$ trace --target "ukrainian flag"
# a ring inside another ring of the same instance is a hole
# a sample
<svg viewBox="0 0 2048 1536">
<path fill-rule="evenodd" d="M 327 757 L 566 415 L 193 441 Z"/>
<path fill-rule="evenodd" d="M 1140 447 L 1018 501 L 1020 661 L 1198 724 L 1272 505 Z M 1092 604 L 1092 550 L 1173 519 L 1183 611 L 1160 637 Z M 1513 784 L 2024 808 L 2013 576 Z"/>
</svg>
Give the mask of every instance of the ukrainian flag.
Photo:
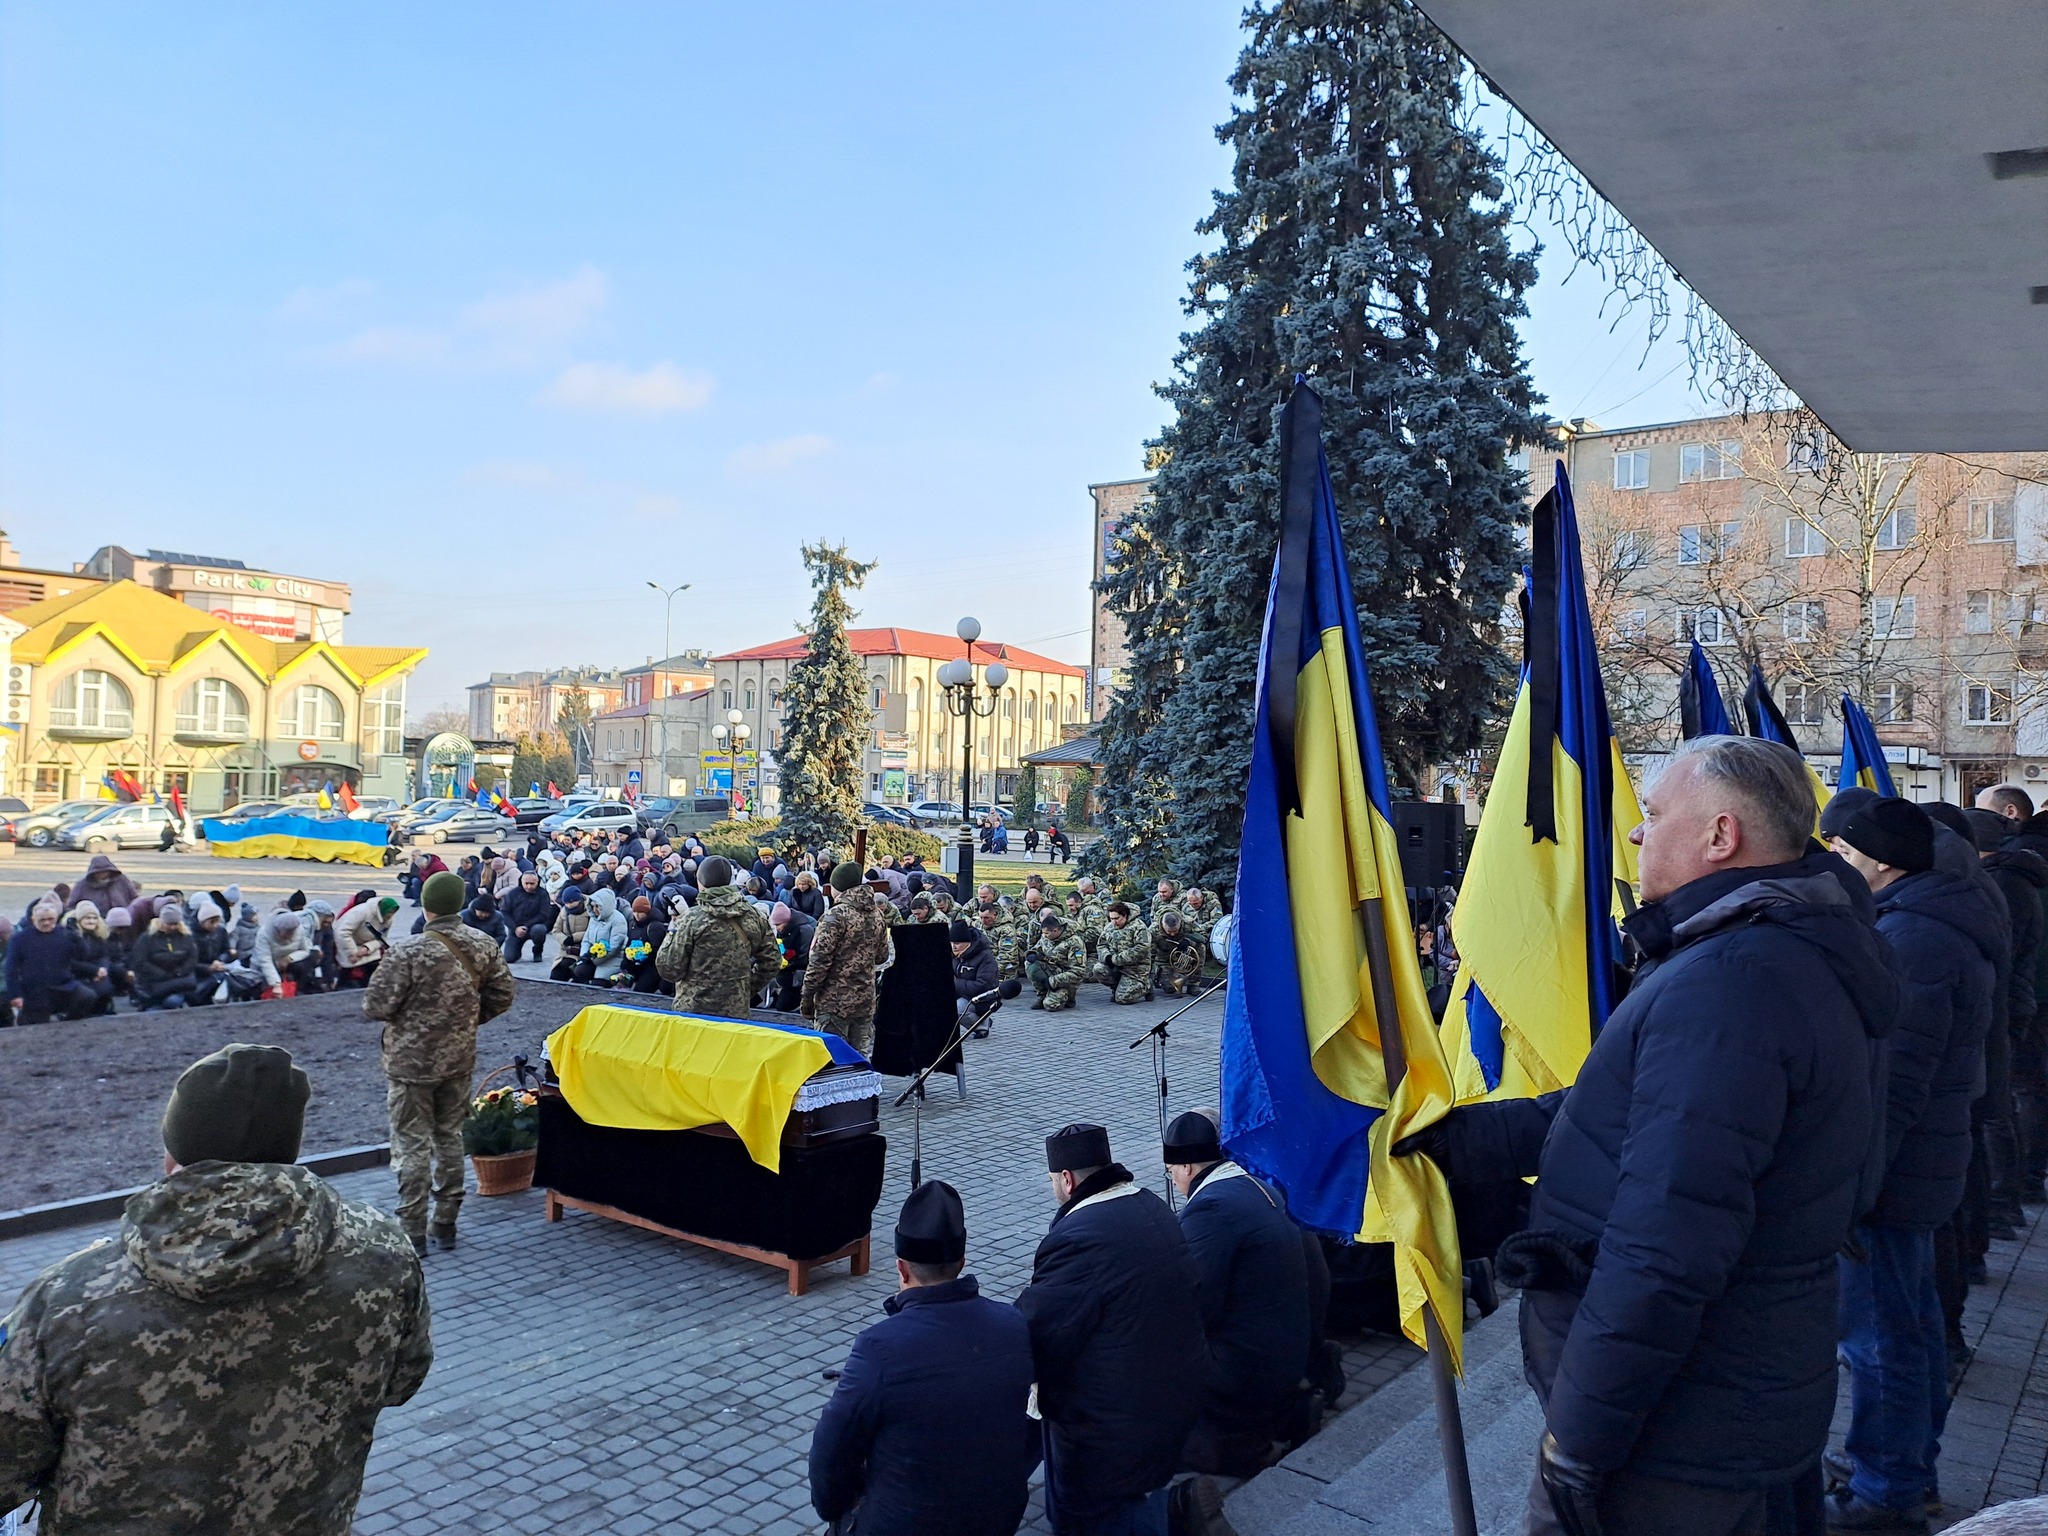
<svg viewBox="0 0 2048 1536">
<path fill-rule="evenodd" d="M 1860 785 L 1890 798 L 1897 795 L 1887 762 L 1868 715 L 1846 692 L 1840 700 L 1844 727 L 1840 769 L 1836 789 Z"/>
<path fill-rule="evenodd" d="M 1753 662 L 1743 704 L 1750 736 L 1781 743 L 1796 752 L 1801 752 L 1799 744 L 1764 678 L 1759 664 Z M 1810 763 L 1805 763 L 1818 810 L 1824 809 L 1830 796 L 1819 774 Z"/>
<path fill-rule="evenodd" d="M 1535 508 L 1525 623 L 1525 670 L 1452 922 L 1460 964 L 1441 1030 L 1459 1101 L 1539 1095 L 1569 1085 L 1615 1005 L 1620 942 L 1615 920 L 1632 902 L 1636 851 L 1627 838 L 1643 818 L 1609 722 L 1586 595 L 1569 477 L 1559 463 L 1554 486 Z"/>
<path fill-rule="evenodd" d="M 1681 735 L 1686 741 L 1705 735 L 1736 735 L 1722 698 L 1716 677 L 1699 641 L 1692 639 L 1687 666 L 1680 683 Z"/>
<path fill-rule="evenodd" d="M 1282 529 L 1266 614 L 1235 906 L 1222 1048 L 1223 1138 L 1232 1156 L 1285 1190 L 1292 1216 L 1311 1228 L 1395 1244 L 1403 1331 L 1424 1344 L 1423 1306 L 1434 1308 L 1455 1369 L 1461 1352 L 1462 1276 L 1447 1185 L 1428 1158 L 1389 1158 L 1390 1143 L 1439 1119 L 1451 1105 L 1451 1083 L 1431 1019 L 1409 920 L 1381 753 L 1337 512 L 1321 445 L 1320 398 L 1299 381 L 1282 417 Z"/>
</svg>

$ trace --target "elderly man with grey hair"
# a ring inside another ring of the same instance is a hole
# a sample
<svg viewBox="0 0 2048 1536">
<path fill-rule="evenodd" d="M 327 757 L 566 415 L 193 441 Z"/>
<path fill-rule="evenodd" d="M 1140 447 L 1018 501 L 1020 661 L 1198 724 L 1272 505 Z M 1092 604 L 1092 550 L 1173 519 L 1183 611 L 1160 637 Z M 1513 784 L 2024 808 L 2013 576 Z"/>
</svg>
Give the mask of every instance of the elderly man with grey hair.
<svg viewBox="0 0 2048 1536">
<path fill-rule="evenodd" d="M 1753 738 L 1710 737 L 1683 744 L 1649 790 L 1639 844 L 1642 905 L 1624 925 L 1642 958 L 1630 990 L 1599 1033 L 1572 1086 L 1537 1099 L 1465 1106 L 1395 1150 L 1430 1156 L 1459 1180 L 1537 1175 L 1528 1228 L 1500 1248 L 1502 1279 L 1522 1289 L 1524 1366 L 1546 1420 L 1525 1530 L 1586 1536 L 1762 1536 L 1768 1505 L 1799 1490 L 1814 1500 L 1836 1391 L 1836 1256 L 1875 1190 L 1886 1082 L 1881 1043 L 1896 1018 L 1899 992 L 1864 880 L 1815 841 L 1811 783 L 1796 753 Z M 1511 1018 L 1516 998 L 1495 1000 Z"/>
</svg>

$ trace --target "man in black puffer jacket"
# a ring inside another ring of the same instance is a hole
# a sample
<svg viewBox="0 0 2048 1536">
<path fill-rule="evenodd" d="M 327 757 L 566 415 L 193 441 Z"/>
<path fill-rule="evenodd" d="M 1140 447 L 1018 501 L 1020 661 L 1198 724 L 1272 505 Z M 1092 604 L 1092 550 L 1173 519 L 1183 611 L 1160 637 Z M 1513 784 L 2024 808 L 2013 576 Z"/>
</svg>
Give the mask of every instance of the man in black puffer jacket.
<svg viewBox="0 0 2048 1536">
<path fill-rule="evenodd" d="M 2048 1076 L 2048 996 L 2048 940 L 2039 946 L 2034 983 L 2036 1013 L 2024 1024 L 2015 1017 L 2011 1026 L 2011 1070 L 2015 1128 L 2020 1169 L 2017 1180 L 2020 1203 L 2034 1205 L 2048 1203 Z M 2036 813 L 2031 796 L 2018 785 L 2004 784 L 1979 792 L 1975 807 L 1997 814 L 2005 824 L 2006 835 L 1999 845 L 2003 852 L 2029 852 L 2048 862 L 2048 814 Z M 2048 892 L 2043 893 L 2044 937 L 2048 937 Z"/>
<path fill-rule="evenodd" d="M 1984 871 L 1992 878 L 2006 902 L 2012 930 L 2010 973 L 2005 993 L 2005 1029 L 2001 1040 L 1994 1020 L 1993 1050 L 1987 1050 L 1987 1098 L 2006 1119 L 1989 1125 L 1992 1221 L 1999 1228 L 2016 1230 L 2025 1220 L 2020 1209 L 2024 1170 L 2019 1148 L 2018 1123 L 2012 1084 L 2012 1060 L 2021 1043 L 2037 1030 L 2038 978 L 2044 931 L 2043 903 L 2048 900 L 2048 861 L 2026 848 L 2005 846 L 2006 821 L 1992 813 L 1973 809 L 1968 815 Z"/>
<path fill-rule="evenodd" d="M 1812 782 L 1795 752 L 1760 739 L 1713 736 L 1684 743 L 1649 791 L 1639 841 L 1643 905 L 1625 925 L 1644 957 L 1631 989 L 1598 1036 L 1572 1087 L 1539 1099 L 1469 1105 L 1394 1150 L 1432 1155 L 1455 1180 L 1537 1175 L 1528 1228 L 1500 1247 L 1502 1278 L 1521 1287 L 1524 1370 L 1546 1413 L 1527 1529 L 1628 1536 L 1726 1536 L 1760 1529 L 1771 1493 L 1815 1476 L 1836 1394 L 1836 1255 L 1874 1182 L 1874 1129 L 1883 1104 L 1882 1040 L 1895 1022 L 1898 994 L 1865 884 L 1835 856 L 1812 846 Z"/>
<path fill-rule="evenodd" d="M 1886 797 L 1855 809 L 1832 836 L 1833 846 L 1868 881 L 1878 904 L 1878 929 L 1890 942 L 1904 995 L 1890 1049 L 1885 1175 L 1876 1203 L 1858 1232 L 1860 1254 L 1841 1263 L 1842 1351 L 1850 1366 L 1853 1410 L 1845 1445 L 1850 1474 L 1845 1485 L 1830 1492 L 1829 1523 L 1843 1529 L 1925 1530 L 1924 1505 L 1936 1487 L 1935 1457 L 1947 1410 L 1947 1356 L 1934 1272 L 1934 1232 L 1959 1205 L 1971 1154 L 1970 1113 L 1982 1083 L 1983 1055 L 2006 926 L 2004 914 L 1975 882 L 1935 868 L 1935 825 L 1920 806 Z"/>
</svg>

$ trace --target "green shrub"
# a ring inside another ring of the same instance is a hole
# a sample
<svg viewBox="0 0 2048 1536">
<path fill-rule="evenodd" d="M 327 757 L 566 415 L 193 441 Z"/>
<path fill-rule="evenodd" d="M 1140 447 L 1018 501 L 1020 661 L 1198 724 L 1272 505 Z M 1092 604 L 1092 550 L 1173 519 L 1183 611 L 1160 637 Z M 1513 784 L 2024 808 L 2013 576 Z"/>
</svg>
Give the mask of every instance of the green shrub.
<svg viewBox="0 0 2048 1536">
<path fill-rule="evenodd" d="M 752 865 L 759 847 L 768 846 L 782 854 L 785 840 L 778 817 L 721 823 L 695 833 L 709 852 L 728 858 L 743 868 Z M 886 854 L 901 858 L 914 853 L 935 868 L 943 852 L 940 840 L 929 833 L 882 823 L 868 823 L 867 849 L 870 862 Z M 851 850 L 834 850 L 844 854 Z"/>
</svg>

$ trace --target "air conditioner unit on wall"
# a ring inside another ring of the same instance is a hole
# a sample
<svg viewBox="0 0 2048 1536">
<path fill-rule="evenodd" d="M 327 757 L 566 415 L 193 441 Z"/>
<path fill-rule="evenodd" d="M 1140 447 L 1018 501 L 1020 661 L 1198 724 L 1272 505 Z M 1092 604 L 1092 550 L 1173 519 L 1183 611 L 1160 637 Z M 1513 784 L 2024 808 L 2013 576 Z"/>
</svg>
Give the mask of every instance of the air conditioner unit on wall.
<svg viewBox="0 0 2048 1536">
<path fill-rule="evenodd" d="M 2045 771 L 2042 764 L 2030 763 L 2023 767 L 2023 777 L 2030 780 L 2037 780 L 2043 777 Z"/>
</svg>

